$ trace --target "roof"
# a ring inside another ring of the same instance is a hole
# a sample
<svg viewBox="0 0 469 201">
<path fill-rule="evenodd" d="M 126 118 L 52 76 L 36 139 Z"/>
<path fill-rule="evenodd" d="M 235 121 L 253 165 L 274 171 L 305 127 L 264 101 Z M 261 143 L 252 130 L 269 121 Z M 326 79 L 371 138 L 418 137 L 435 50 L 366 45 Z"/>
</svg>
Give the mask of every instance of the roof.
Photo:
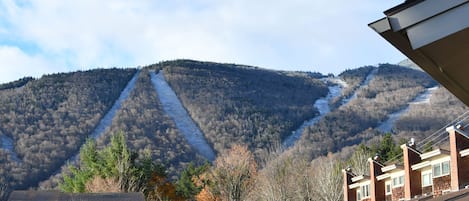
<svg viewBox="0 0 469 201">
<path fill-rule="evenodd" d="M 27 201 L 31 200 L 42 201 L 73 201 L 77 200 L 100 201 L 144 201 L 145 199 L 143 193 L 134 192 L 128 193 L 63 193 L 56 191 L 14 191 L 10 194 L 9 201 Z"/>
<path fill-rule="evenodd" d="M 369 26 L 404 54 L 457 97 L 464 103 L 469 106 L 469 65 L 469 29 L 469 0 L 454 0 L 450 1 L 432 0 L 412 0 L 385 11 L 386 17 L 369 24 Z"/>
<path fill-rule="evenodd" d="M 430 201 L 465 201 L 469 200 L 469 189 L 465 189 L 458 191 L 449 193 L 433 199 L 428 200 Z"/>
</svg>

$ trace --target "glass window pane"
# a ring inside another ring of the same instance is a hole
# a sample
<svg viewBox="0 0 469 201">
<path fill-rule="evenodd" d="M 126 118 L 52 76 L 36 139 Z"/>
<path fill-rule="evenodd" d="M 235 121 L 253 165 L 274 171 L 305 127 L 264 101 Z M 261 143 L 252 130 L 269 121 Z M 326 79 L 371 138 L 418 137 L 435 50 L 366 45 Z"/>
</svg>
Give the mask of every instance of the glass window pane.
<svg viewBox="0 0 469 201">
<path fill-rule="evenodd" d="M 437 164 L 433 166 L 433 173 L 434 177 L 437 177 L 441 175 L 441 167 L 440 165 L 442 164 Z"/>
<path fill-rule="evenodd" d="M 368 197 L 369 197 L 370 193 L 369 192 L 369 187 L 371 186 L 367 185 L 365 187 L 365 196 Z"/>
<path fill-rule="evenodd" d="M 399 179 L 399 184 L 402 184 L 400 185 L 404 184 L 404 176 L 400 176 Z"/>
<path fill-rule="evenodd" d="M 442 174 L 449 174 L 450 168 L 449 161 L 445 161 L 447 162 L 443 162 L 442 165 Z"/>
<path fill-rule="evenodd" d="M 386 193 L 391 193 L 391 186 L 392 185 L 388 184 L 386 186 Z"/>
<path fill-rule="evenodd" d="M 430 173 L 422 175 L 422 186 L 428 186 L 432 185 L 432 177 L 431 175 L 433 174 Z"/>
</svg>

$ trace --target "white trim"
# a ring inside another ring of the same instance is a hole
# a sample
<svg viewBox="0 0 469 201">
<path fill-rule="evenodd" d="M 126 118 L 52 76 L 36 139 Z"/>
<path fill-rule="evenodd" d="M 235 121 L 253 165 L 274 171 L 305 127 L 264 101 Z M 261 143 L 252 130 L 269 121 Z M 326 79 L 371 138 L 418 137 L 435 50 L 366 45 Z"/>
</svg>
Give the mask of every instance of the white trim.
<svg viewBox="0 0 469 201">
<path fill-rule="evenodd" d="M 450 153 L 449 151 L 441 149 L 437 149 L 435 150 L 421 154 L 420 156 L 422 160 L 428 159 L 434 157 L 441 155 L 449 155 Z"/>
<path fill-rule="evenodd" d="M 450 160 L 447 160 L 443 161 L 435 163 L 432 164 L 432 174 L 433 178 L 437 178 L 446 176 L 450 175 L 451 171 L 451 164 Z M 440 167 L 440 175 L 436 176 L 435 177 L 434 167 L 435 165 L 439 165 Z M 443 175 L 443 163 L 445 163 L 448 162 L 448 173 L 444 173 Z"/>
<path fill-rule="evenodd" d="M 347 187 L 349 187 L 349 189 L 353 189 L 366 185 L 370 185 L 371 183 L 372 182 L 368 180 L 366 181 L 360 182 L 351 184 Z"/>
<path fill-rule="evenodd" d="M 463 30 L 469 26 L 469 22 L 467 19 L 469 16 L 468 12 L 469 8 L 469 4 L 464 3 L 459 6 L 451 9 L 439 14 L 438 17 L 433 17 L 412 26 L 407 28 L 406 31 L 407 34 L 412 47 L 415 50 L 420 48 L 431 43 L 458 32 Z M 449 1 L 436 0 L 440 3 Z M 455 2 L 457 0 L 451 0 L 451 2 Z M 435 29 L 436 26 L 439 29 Z"/>
<path fill-rule="evenodd" d="M 387 178 L 390 178 L 391 176 L 391 174 L 387 173 L 383 173 L 385 174 L 379 175 L 375 178 L 379 181 L 383 180 Z"/>
<path fill-rule="evenodd" d="M 426 187 L 433 186 L 433 175 L 432 170 L 425 170 L 427 171 L 422 171 L 421 174 L 421 181 L 422 187 Z M 429 178 L 430 180 L 429 179 L 430 184 L 424 185 L 423 178 L 424 180 L 424 175 L 428 175 L 430 176 Z"/>
<path fill-rule="evenodd" d="M 392 187 L 393 188 L 401 187 L 404 186 L 405 182 L 405 175 L 398 175 L 400 176 L 396 176 L 391 179 Z M 400 183 L 396 185 L 394 185 L 394 179 L 398 179 L 396 180 L 400 181 L 400 177 L 402 177 L 403 180 L 402 183 Z"/>
<path fill-rule="evenodd" d="M 354 183 L 352 185 L 351 183 L 348 187 L 350 188 L 348 189 L 354 189 L 359 187 L 362 185 L 359 183 Z"/>
<path fill-rule="evenodd" d="M 469 155 L 469 148 L 461 151 L 460 152 L 461 157 L 464 157 Z"/>
<path fill-rule="evenodd" d="M 398 169 L 398 166 L 395 164 L 391 164 L 393 165 L 389 165 L 381 168 L 382 172 L 388 172 L 392 170 Z"/>
<path fill-rule="evenodd" d="M 359 176 L 352 177 L 351 180 L 352 182 L 356 182 L 361 180 L 364 179 L 364 175 L 357 175 Z"/>
<path fill-rule="evenodd" d="M 389 16 L 394 33 L 395 32 L 402 30 L 427 20 L 441 13 L 451 9 L 457 6 L 466 2 L 466 0 L 454 0 L 450 1 L 432 0 L 426 0 L 428 1 L 423 1 L 417 4 Z"/>
<path fill-rule="evenodd" d="M 392 195 L 392 181 L 388 181 L 386 182 L 385 183 L 385 195 Z M 390 192 L 387 192 L 387 185 L 391 186 L 390 187 Z"/>
<path fill-rule="evenodd" d="M 412 170 L 416 170 L 421 169 L 426 167 L 431 166 L 431 162 L 429 161 L 423 161 L 425 162 L 421 162 L 413 165 L 411 167 Z"/>
<path fill-rule="evenodd" d="M 469 138 L 469 133 L 467 133 L 467 132 L 460 129 L 455 126 L 449 126 L 451 127 L 447 127 L 446 130 L 448 133 L 452 131 L 454 131 L 459 134 L 465 136 L 463 137 Z"/>
</svg>

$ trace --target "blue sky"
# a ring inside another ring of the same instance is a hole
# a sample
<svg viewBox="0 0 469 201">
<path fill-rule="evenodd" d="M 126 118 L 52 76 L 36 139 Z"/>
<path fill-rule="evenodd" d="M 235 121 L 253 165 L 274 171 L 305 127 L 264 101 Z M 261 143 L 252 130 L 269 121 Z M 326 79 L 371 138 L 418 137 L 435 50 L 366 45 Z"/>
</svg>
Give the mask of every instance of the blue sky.
<svg viewBox="0 0 469 201">
<path fill-rule="evenodd" d="M 143 66 L 161 61 L 182 58 L 229 63 L 251 65 L 272 69 L 312 71 L 337 74 L 346 69 L 381 63 L 396 63 L 406 58 L 366 25 L 384 16 L 383 11 L 402 2 L 394 0 L 257 0 L 143 0 L 139 1 L 115 0 L 82 0 L 78 1 L 64 0 L 39 0 L 35 1 L 17 0 L 0 0 L 0 82 L 7 82 L 26 76 L 39 77 L 44 74 L 98 68 Z"/>
</svg>

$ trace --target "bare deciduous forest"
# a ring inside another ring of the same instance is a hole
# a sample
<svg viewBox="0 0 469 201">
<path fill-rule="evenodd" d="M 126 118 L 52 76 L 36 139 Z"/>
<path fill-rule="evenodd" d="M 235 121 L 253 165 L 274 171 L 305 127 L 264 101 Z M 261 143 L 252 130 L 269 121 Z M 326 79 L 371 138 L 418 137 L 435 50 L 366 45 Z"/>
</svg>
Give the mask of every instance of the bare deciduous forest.
<svg viewBox="0 0 469 201">
<path fill-rule="evenodd" d="M 22 87 L 0 90 L 0 118 L 1 122 L 0 129 L 1 134 L 10 137 L 14 142 L 14 150 L 21 161 L 17 161 L 5 150 L 0 148 L 0 183 L 8 183 L 15 188 L 25 188 L 36 186 L 38 182 L 46 178 L 61 166 L 64 161 L 77 153 L 79 148 L 104 114 L 112 105 L 136 70 L 133 69 L 109 69 L 47 75 L 37 80 L 30 81 Z"/>
<path fill-rule="evenodd" d="M 329 182 L 325 187 L 332 191 L 341 191 L 334 188 L 338 172 L 358 144 L 371 145 L 384 137 L 376 128 L 390 114 L 408 107 L 408 103 L 428 88 L 437 84 L 424 72 L 389 64 L 362 67 L 345 71 L 338 76 L 347 83 L 340 96 L 331 102 L 332 110 L 313 126 L 308 127 L 292 149 L 284 151 L 280 146 L 282 141 L 305 121 L 319 114 L 313 103 L 328 93 L 328 86 L 320 80 L 323 76 L 317 73 L 305 72 L 286 72 L 267 70 L 255 67 L 186 60 L 176 60 L 155 64 L 141 69 L 134 89 L 113 118 L 111 126 L 96 143 L 100 149 L 109 145 L 110 135 L 120 132 L 125 134 L 128 147 L 141 155 L 148 154 L 154 162 L 165 165 L 168 178 L 164 182 L 182 181 L 181 173 L 193 169 L 189 162 L 200 166 L 204 161 L 187 142 L 176 127 L 174 121 L 164 111 L 150 79 L 149 70 L 163 71 L 166 79 L 191 117 L 201 129 L 205 137 L 218 154 L 217 161 L 197 176 L 198 180 L 184 195 L 201 200 L 217 197 L 230 198 L 230 189 L 225 186 L 217 186 L 209 182 L 226 167 L 239 165 L 226 160 L 233 157 L 229 153 L 242 153 L 246 157 L 249 177 L 255 177 L 257 181 L 245 180 L 241 184 L 246 192 L 237 192 L 239 196 L 251 200 L 267 200 L 277 197 L 292 199 L 319 197 L 323 200 L 339 200 L 333 195 L 322 195 L 315 186 Z M 46 189 L 55 187 L 62 177 L 48 178 L 56 173 L 67 159 L 76 154 L 96 125 L 113 104 L 137 69 L 101 69 L 88 71 L 47 75 L 39 79 L 27 78 L 0 85 L 0 135 L 12 140 L 17 159 L 6 148 L 0 148 L 0 183 L 7 184 L 0 188 L 18 189 L 37 188 L 38 182 L 48 180 L 39 187 Z M 431 94 L 430 103 L 410 105 L 408 111 L 395 123 L 392 137 L 394 141 L 409 136 L 423 138 L 468 109 L 468 108 L 441 86 Z M 172 197 L 177 186 L 165 186 L 171 189 Z M 373 71 L 373 77 L 364 85 L 367 78 Z M 344 104 L 354 93 L 356 97 Z"/>
</svg>

